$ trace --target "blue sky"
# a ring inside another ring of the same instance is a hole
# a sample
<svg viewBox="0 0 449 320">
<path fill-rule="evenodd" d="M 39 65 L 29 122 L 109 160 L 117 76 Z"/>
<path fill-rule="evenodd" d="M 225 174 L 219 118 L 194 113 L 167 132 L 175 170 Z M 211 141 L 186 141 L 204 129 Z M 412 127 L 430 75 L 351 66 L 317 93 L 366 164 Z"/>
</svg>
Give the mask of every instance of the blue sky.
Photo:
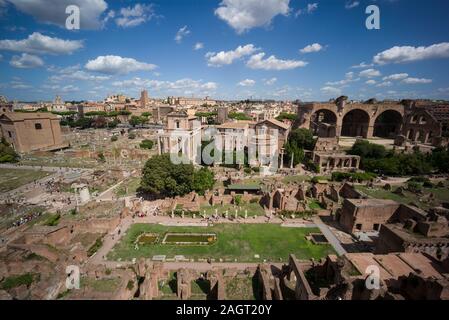
<svg viewBox="0 0 449 320">
<path fill-rule="evenodd" d="M 57 93 L 67 100 L 100 100 L 110 93 L 123 93 L 137 98 L 141 89 L 146 88 L 153 97 L 163 98 L 169 95 L 211 97 L 221 99 L 261 98 L 282 100 L 293 99 L 322 101 L 344 94 L 351 98 L 364 100 L 373 97 L 378 99 L 425 98 L 449 99 L 449 0 L 309 0 L 158 0 L 154 1 L 68 0 L 0 0 L 0 94 L 16 100 L 52 100 Z M 67 30 L 65 26 L 65 7 L 70 4 L 77 4 L 81 11 L 81 30 Z M 366 30 L 366 6 L 374 4 L 380 8 L 381 30 Z"/>
</svg>

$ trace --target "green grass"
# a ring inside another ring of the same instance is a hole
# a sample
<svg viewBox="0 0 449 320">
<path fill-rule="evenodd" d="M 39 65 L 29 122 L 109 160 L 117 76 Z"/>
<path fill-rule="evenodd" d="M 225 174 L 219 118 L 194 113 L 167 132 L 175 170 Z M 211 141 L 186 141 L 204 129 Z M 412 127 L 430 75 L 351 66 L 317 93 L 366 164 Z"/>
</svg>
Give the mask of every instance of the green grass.
<svg viewBox="0 0 449 320">
<path fill-rule="evenodd" d="M 295 175 L 293 176 L 285 176 L 282 180 L 283 183 L 299 183 L 307 181 L 310 181 L 310 177 L 306 175 Z"/>
<path fill-rule="evenodd" d="M 115 194 L 120 197 L 128 196 L 136 193 L 136 192 L 140 185 L 140 178 L 131 178 L 123 183 L 118 187 L 115 190 Z"/>
<path fill-rule="evenodd" d="M 256 282 L 254 282 L 252 277 L 240 278 L 236 277 L 227 281 L 225 291 L 227 300 L 256 300 L 256 293 L 258 288 L 256 288 Z"/>
<path fill-rule="evenodd" d="M 94 244 L 89 248 L 87 253 L 88 257 L 90 257 L 96 253 L 101 246 L 102 246 L 103 242 L 101 237 L 97 238 Z"/>
<path fill-rule="evenodd" d="M 312 210 L 320 210 L 324 209 L 320 203 L 316 200 L 313 200 L 308 203 L 309 208 Z"/>
<path fill-rule="evenodd" d="M 305 239 L 306 234 L 320 231 L 316 228 L 287 228 L 274 224 L 218 224 L 212 227 L 169 227 L 151 224 L 133 224 L 122 239 L 108 255 L 108 259 L 127 261 L 141 257 L 150 258 L 156 255 L 165 255 L 169 258 L 178 255 L 183 255 L 187 258 L 194 260 L 212 258 L 217 261 L 221 258 L 228 261 L 249 262 L 259 262 L 265 259 L 272 262 L 287 261 L 289 254 L 294 254 L 300 259 L 319 259 L 334 252 L 330 245 L 315 245 Z M 163 234 L 169 232 L 217 233 L 217 240 L 215 244 L 207 246 L 182 246 L 157 244 L 153 245 L 142 245 L 135 249 L 135 241 L 139 235 L 146 232 Z M 255 259 L 256 253 L 260 257 Z"/>
<path fill-rule="evenodd" d="M 50 173 L 45 171 L 21 169 L 8 169 L 0 168 L 0 193 L 11 191 L 24 185 L 38 180 L 50 175 Z"/>
<path fill-rule="evenodd" d="M 120 285 L 120 280 L 115 278 L 107 279 L 96 279 L 84 277 L 82 277 L 80 283 L 81 288 L 87 287 L 99 292 L 113 292 L 117 290 L 119 285 Z"/>
<path fill-rule="evenodd" d="M 0 284 L 0 288 L 4 290 L 7 290 L 18 287 L 22 285 L 26 285 L 28 288 L 39 276 L 39 274 L 26 273 L 21 275 L 6 277 Z"/>
<path fill-rule="evenodd" d="M 209 217 L 215 214 L 215 209 L 217 209 L 218 215 L 223 215 L 224 211 L 228 211 L 228 216 L 230 217 L 235 215 L 235 210 L 234 205 L 218 205 L 212 206 L 208 205 L 204 205 L 200 207 L 200 214 L 203 216 L 204 210 Z M 264 209 L 257 203 L 244 203 L 237 207 L 239 216 L 244 218 L 245 213 L 246 209 L 248 217 L 255 216 L 261 216 L 265 215 Z M 238 208 L 241 207 L 241 210 Z"/>
<path fill-rule="evenodd" d="M 449 201 L 449 189 L 447 186 L 444 188 L 421 188 L 425 194 L 433 193 L 436 199 L 432 202 L 426 203 L 420 201 L 424 196 L 419 196 L 411 192 L 404 190 L 405 197 L 392 192 L 398 188 L 394 187 L 390 192 L 381 188 L 373 188 L 373 189 L 362 186 L 357 185 L 356 189 L 374 198 L 381 199 L 388 199 L 396 201 L 400 203 L 406 204 L 415 203 L 419 208 L 423 209 L 427 209 L 434 206 L 438 206 L 441 202 L 445 202 Z"/>
</svg>

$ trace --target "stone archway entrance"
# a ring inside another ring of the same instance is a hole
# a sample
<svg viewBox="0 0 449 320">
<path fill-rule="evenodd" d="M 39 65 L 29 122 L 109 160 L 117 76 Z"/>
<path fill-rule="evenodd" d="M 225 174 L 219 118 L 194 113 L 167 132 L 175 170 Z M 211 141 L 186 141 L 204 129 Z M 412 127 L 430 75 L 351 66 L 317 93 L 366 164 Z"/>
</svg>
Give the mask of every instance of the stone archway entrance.
<svg viewBox="0 0 449 320">
<path fill-rule="evenodd" d="M 337 115 L 333 112 L 327 109 L 317 110 L 311 117 L 310 128 L 314 135 L 321 137 L 335 137 L 336 133 Z"/>
<path fill-rule="evenodd" d="M 360 137 L 367 138 L 368 131 L 370 118 L 367 112 L 360 109 L 354 109 L 346 114 L 343 119 L 341 135 L 351 137 Z"/>
<path fill-rule="evenodd" d="M 376 119 L 374 125 L 374 136 L 378 137 L 387 138 L 393 138 L 399 134 L 401 130 L 403 119 L 402 115 L 398 111 L 392 110 L 387 110 L 379 115 Z"/>
</svg>

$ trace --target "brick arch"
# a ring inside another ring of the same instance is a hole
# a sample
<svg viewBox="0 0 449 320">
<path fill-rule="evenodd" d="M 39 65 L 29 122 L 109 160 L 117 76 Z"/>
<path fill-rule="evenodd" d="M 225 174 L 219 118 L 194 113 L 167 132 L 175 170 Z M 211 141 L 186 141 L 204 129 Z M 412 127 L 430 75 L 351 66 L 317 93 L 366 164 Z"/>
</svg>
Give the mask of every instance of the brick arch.
<svg viewBox="0 0 449 320">
<path fill-rule="evenodd" d="M 330 108 L 318 108 L 311 113 L 310 122 L 310 130 L 312 130 L 315 135 L 322 137 L 336 137 L 336 129 L 338 121 L 338 115 L 335 111 Z"/>
<path fill-rule="evenodd" d="M 365 110 L 361 108 L 353 108 L 346 111 L 342 117 L 342 121 L 341 136 L 350 136 L 354 137 L 359 136 L 366 138 L 369 136 L 369 130 L 371 121 L 371 117 L 369 113 Z"/>
<path fill-rule="evenodd" d="M 395 109 L 386 109 L 381 112 L 376 114 L 376 116 L 372 118 L 373 128 L 373 136 L 381 137 L 386 138 L 393 138 L 401 132 L 403 122 L 404 118 L 403 113 Z"/>
</svg>

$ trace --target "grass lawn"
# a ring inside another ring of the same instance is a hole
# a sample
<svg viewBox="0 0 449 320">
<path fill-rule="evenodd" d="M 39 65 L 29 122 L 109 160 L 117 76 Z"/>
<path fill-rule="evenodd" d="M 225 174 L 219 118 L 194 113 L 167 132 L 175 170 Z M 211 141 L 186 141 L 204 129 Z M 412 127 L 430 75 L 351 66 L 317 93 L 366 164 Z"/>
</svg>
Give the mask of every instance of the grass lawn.
<svg viewBox="0 0 449 320">
<path fill-rule="evenodd" d="M 83 287 L 81 288 L 87 287 L 99 292 L 113 292 L 118 289 L 118 288 L 120 284 L 120 280 L 116 278 L 104 279 L 97 279 L 85 277 L 82 277 L 80 283 L 80 287 Z"/>
<path fill-rule="evenodd" d="M 308 205 L 311 210 L 320 210 L 324 209 L 320 203 L 316 200 L 313 200 L 309 202 Z"/>
<path fill-rule="evenodd" d="M 376 188 L 372 189 L 364 186 L 356 186 L 356 189 L 374 198 L 383 199 L 388 199 L 396 201 L 400 203 L 407 204 L 412 202 L 416 204 L 419 208 L 423 209 L 427 209 L 431 207 L 438 206 L 441 202 L 445 202 L 449 201 L 449 189 L 447 186 L 444 188 L 423 188 L 424 196 L 418 196 L 413 193 L 408 191 L 404 191 L 404 196 L 399 195 L 392 192 L 397 189 L 397 187 L 393 187 L 392 191 L 388 191 L 381 188 Z M 426 203 L 421 201 L 421 198 L 426 196 L 424 195 L 430 193 L 433 193 L 435 197 L 434 201 Z"/>
<path fill-rule="evenodd" d="M 292 176 L 285 176 L 282 180 L 283 183 L 299 183 L 307 181 L 310 181 L 311 179 L 309 176 L 305 175 L 296 175 Z"/>
<path fill-rule="evenodd" d="M 255 300 L 260 297 L 256 297 L 258 290 L 258 281 L 254 281 L 253 277 L 248 277 L 244 278 L 238 277 L 227 280 L 225 291 L 226 289 L 226 298 L 229 300 Z"/>
<path fill-rule="evenodd" d="M 134 177 L 133 177 L 123 183 L 118 187 L 115 190 L 115 194 L 120 197 L 128 196 L 132 194 L 135 194 L 140 185 L 140 178 Z"/>
<path fill-rule="evenodd" d="M 239 216 L 244 218 L 245 213 L 246 209 L 248 217 L 255 216 L 263 216 L 265 213 L 264 209 L 257 203 L 244 203 L 237 207 Z M 217 205 L 213 206 L 207 205 L 203 205 L 200 209 L 201 216 L 205 211 L 208 216 L 211 216 L 215 214 L 215 210 L 217 209 L 218 215 L 223 215 L 225 211 L 228 211 L 228 215 L 234 217 L 236 208 L 232 205 Z"/>
<path fill-rule="evenodd" d="M 221 258 L 225 261 L 250 262 L 260 262 L 265 259 L 272 262 L 287 261 L 290 254 L 295 254 L 298 259 L 319 259 L 334 252 L 330 245 L 315 245 L 305 239 L 306 235 L 312 232 L 319 232 L 318 228 L 287 228 L 272 224 L 248 224 L 244 225 L 228 224 L 218 224 L 212 227 L 170 227 L 152 224 L 133 224 L 122 239 L 108 255 L 108 259 L 127 261 L 141 257 L 150 258 L 156 255 L 165 255 L 170 259 L 177 255 L 183 255 L 187 258 L 194 260 L 212 258 L 217 261 Z M 214 245 L 192 246 L 184 246 L 157 244 L 140 245 L 136 251 L 135 241 L 139 235 L 147 232 L 163 234 L 171 232 L 217 233 L 217 241 Z M 259 258 L 254 257 L 259 254 Z"/>
<path fill-rule="evenodd" d="M 43 178 L 51 174 L 52 173 L 42 171 L 19 169 L 10 169 L 0 168 L 0 193 L 9 191 L 17 188 L 24 185 Z"/>
</svg>

